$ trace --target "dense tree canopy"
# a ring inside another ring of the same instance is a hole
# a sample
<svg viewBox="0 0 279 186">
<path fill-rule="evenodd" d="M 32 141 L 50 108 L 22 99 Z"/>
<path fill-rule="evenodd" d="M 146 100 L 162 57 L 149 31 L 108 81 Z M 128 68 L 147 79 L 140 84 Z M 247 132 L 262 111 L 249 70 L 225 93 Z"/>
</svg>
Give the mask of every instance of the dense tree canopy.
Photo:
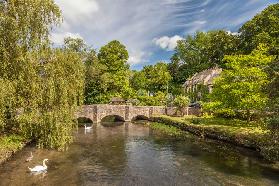
<svg viewBox="0 0 279 186">
<path fill-rule="evenodd" d="M 212 94 L 210 96 L 212 103 L 210 103 L 216 111 L 223 111 L 229 113 L 234 114 L 235 111 L 245 111 L 246 116 L 249 121 L 251 115 L 251 111 L 260 110 L 266 107 L 268 100 L 267 95 L 263 92 L 263 88 L 269 83 L 268 75 L 265 71 L 268 65 L 272 62 L 273 58 L 272 56 L 267 56 L 265 46 L 261 45 L 258 50 L 254 50 L 250 55 L 235 55 L 227 56 L 223 59 L 227 61 L 227 69 L 222 72 L 221 76 L 216 80 Z"/>
<path fill-rule="evenodd" d="M 174 77 L 174 79 L 181 84 L 185 82 L 185 80 L 196 73 L 209 68 L 216 66 L 225 67 L 223 59 L 224 55 L 230 55 L 236 53 L 238 48 L 238 36 L 229 33 L 221 30 L 216 31 L 202 32 L 198 32 L 193 36 L 187 36 L 186 39 L 178 41 L 176 52 L 173 56 L 170 63 L 169 68 Z"/>
<path fill-rule="evenodd" d="M 145 105 L 165 105 L 166 103 L 167 94 L 171 77 L 171 76 L 168 70 L 168 66 L 166 63 L 160 62 L 158 64 L 145 66 L 141 71 L 134 71 L 131 76 L 130 81 L 131 86 L 135 93 L 133 97 L 138 99 L 141 102 L 138 104 Z"/>
<path fill-rule="evenodd" d="M 127 62 L 129 56 L 125 46 L 118 41 L 115 40 L 110 42 L 106 45 L 101 48 L 98 54 L 92 49 L 86 59 L 86 73 L 85 100 L 86 104 L 99 103 L 108 103 L 112 97 L 118 97 L 129 98 L 133 93 L 129 83 L 130 77 L 130 71 L 129 66 Z"/>
<path fill-rule="evenodd" d="M 129 66 L 127 62 L 129 57 L 128 52 L 126 49 L 126 47 L 118 41 L 115 40 L 108 43 L 108 44 L 102 47 L 101 48 L 98 54 L 98 58 L 101 64 L 102 64 L 106 65 L 108 73 L 109 72 L 115 72 L 129 69 Z"/>
<path fill-rule="evenodd" d="M 131 87 L 139 93 L 137 94 L 142 94 L 147 93 L 148 89 L 148 83 L 147 83 L 148 81 L 146 76 L 144 72 L 145 71 L 134 71 L 131 76 L 130 83 L 131 81 Z"/>
<path fill-rule="evenodd" d="M 151 94 L 154 93 L 161 91 L 162 92 L 166 92 L 168 89 L 169 81 L 171 80 L 171 76 L 167 68 L 167 64 L 162 62 L 160 62 L 152 66 L 151 65 L 143 67 L 143 73 L 144 73 L 147 80 L 147 89 Z"/>
<path fill-rule="evenodd" d="M 271 5 L 264 10 L 249 21 L 244 24 L 240 29 L 241 35 L 241 48 L 244 53 L 249 53 L 254 49 L 261 43 L 263 43 L 270 47 L 270 50 L 271 54 L 275 55 L 279 55 L 279 4 L 277 3 L 278 4 Z"/>
</svg>

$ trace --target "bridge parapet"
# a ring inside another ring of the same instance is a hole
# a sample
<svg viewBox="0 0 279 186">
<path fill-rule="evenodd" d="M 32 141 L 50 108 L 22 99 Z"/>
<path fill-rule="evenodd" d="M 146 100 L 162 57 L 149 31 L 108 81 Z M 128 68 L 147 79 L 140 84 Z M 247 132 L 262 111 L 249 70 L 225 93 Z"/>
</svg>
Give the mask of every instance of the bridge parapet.
<svg viewBox="0 0 279 186">
<path fill-rule="evenodd" d="M 170 115 L 170 113 L 172 113 L 175 108 L 166 107 L 162 106 L 142 106 L 122 105 L 118 105 L 100 104 L 96 104 L 94 105 L 87 105 L 81 106 L 79 110 L 76 114 L 77 119 L 78 118 L 83 118 L 81 117 L 89 118 L 94 123 L 99 123 L 104 117 L 112 115 L 120 116 L 125 121 L 130 121 L 134 118 L 138 116 L 143 116 L 149 118 L 155 115 Z M 188 114 L 192 113 L 192 110 L 187 109 L 187 114 Z"/>
</svg>

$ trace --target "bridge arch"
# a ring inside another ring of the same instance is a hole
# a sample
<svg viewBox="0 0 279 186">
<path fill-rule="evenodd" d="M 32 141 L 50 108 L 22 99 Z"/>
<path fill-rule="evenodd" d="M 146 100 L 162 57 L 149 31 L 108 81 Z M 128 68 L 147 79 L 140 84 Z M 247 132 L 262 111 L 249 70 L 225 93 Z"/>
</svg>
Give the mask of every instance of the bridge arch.
<svg viewBox="0 0 279 186">
<path fill-rule="evenodd" d="M 144 115 L 138 115 L 134 116 L 131 120 L 131 121 L 142 120 L 147 120 L 150 118 L 148 116 Z"/>
<path fill-rule="evenodd" d="M 116 121 L 125 122 L 125 121 L 124 117 L 123 117 L 119 115 L 113 114 L 115 115 L 106 115 L 101 118 L 100 119 L 101 122 L 112 122 Z"/>
<path fill-rule="evenodd" d="M 91 118 L 85 117 L 78 117 L 77 119 L 78 123 L 93 123 L 93 120 Z"/>
</svg>

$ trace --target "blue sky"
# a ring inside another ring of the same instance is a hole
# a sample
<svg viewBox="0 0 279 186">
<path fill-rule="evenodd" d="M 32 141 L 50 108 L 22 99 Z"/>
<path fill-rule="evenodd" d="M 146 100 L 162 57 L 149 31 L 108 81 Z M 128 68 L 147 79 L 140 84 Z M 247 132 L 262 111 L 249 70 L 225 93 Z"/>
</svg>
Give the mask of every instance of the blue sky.
<svg viewBox="0 0 279 186">
<path fill-rule="evenodd" d="M 160 60 L 169 61 L 178 40 L 197 31 L 204 31 L 220 29 L 236 32 L 242 24 L 271 4 L 279 2 L 278 0 L 55 0 L 62 10 L 64 18 L 62 25 L 54 30 L 52 34 L 52 40 L 56 45 L 62 44 L 63 38 L 69 36 L 83 38 L 87 44 L 98 50 L 102 46 L 112 40 L 118 40 L 126 46 L 129 52 L 129 63 L 132 69 L 140 69 L 145 65 L 153 64 Z"/>
</svg>

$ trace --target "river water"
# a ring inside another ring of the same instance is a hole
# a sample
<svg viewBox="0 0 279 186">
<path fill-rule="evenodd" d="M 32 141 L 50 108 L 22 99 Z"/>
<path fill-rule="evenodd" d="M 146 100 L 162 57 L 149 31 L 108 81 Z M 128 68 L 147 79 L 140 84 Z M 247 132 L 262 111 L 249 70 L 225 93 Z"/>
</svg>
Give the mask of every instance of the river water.
<svg viewBox="0 0 279 186">
<path fill-rule="evenodd" d="M 0 166 L 0 184 L 5 186 L 10 185 L 14 186 L 31 185 L 50 185 L 59 186 L 82 185 L 86 186 L 103 185 L 157 185 L 161 186 L 180 185 L 213 185 L 250 185 L 254 186 L 275 185 L 279 185 L 279 171 L 260 159 L 256 153 L 248 150 L 225 144 L 221 144 L 210 140 L 205 141 L 196 137 L 190 136 L 184 139 L 179 139 L 164 135 L 145 126 L 137 124 L 127 123 L 121 125 L 111 124 L 111 126 L 95 125 L 91 131 L 85 132 L 83 127 L 76 132 L 76 137 L 75 141 L 69 148 L 67 152 L 59 152 L 51 150 L 42 150 L 31 147 L 27 147 L 22 151 L 18 153 L 8 162 Z M 49 158 L 47 173 L 36 175 L 29 173 L 27 167 L 32 167 L 41 164 L 44 158 Z M 32 150 L 34 157 L 31 162 L 24 162 Z"/>
</svg>

